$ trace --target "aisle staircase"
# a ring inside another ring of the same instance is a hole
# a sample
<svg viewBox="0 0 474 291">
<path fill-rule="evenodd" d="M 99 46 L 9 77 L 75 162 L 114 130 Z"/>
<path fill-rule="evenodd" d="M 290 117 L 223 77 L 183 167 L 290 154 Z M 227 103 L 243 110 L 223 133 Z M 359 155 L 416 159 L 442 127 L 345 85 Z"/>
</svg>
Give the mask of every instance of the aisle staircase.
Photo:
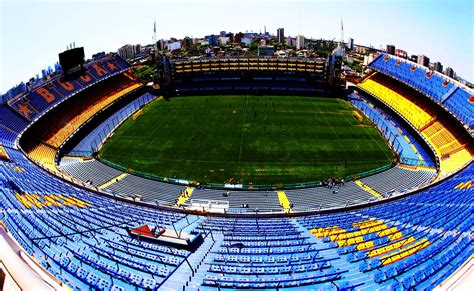
<svg viewBox="0 0 474 291">
<path fill-rule="evenodd" d="M 121 180 L 125 178 L 128 174 L 129 173 L 123 173 L 115 177 L 103 184 L 98 186 L 99 189 L 103 189 L 108 187 L 115 183 L 116 183 Z"/>
<path fill-rule="evenodd" d="M 176 204 L 178 206 L 182 205 L 187 201 L 188 201 L 192 194 L 195 188 L 189 187 L 186 188 L 186 189 L 182 191 L 180 196 Z"/>
<path fill-rule="evenodd" d="M 292 209 L 291 208 L 291 204 L 285 192 L 283 191 L 278 191 L 277 193 L 279 201 L 279 202 L 285 213 L 291 213 Z"/>
<path fill-rule="evenodd" d="M 354 180 L 355 184 L 357 185 L 365 191 L 371 194 L 377 198 L 383 199 L 384 197 L 378 192 L 369 186 L 370 185 L 365 184 L 360 180 Z"/>
<path fill-rule="evenodd" d="M 178 290 L 197 290 L 199 289 L 208 270 L 209 264 L 214 258 L 213 252 L 218 250 L 219 246 L 216 241 L 223 241 L 223 234 L 208 233 L 205 238 L 201 246 L 187 258 L 188 262 L 184 262 L 175 272 L 173 275 L 174 278 L 182 278 L 179 283 L 175 280 L 169 280 L 160 286 L 159 290 L 171 291 Z"/>
</svg>

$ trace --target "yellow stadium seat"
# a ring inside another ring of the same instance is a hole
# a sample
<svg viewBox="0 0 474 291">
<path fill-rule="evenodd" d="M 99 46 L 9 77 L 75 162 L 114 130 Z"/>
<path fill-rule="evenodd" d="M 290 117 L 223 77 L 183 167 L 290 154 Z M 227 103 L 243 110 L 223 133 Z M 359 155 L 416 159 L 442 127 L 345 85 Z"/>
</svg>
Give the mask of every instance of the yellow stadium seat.
<svg viewBox="0 0 474 291">
<path fill-rule="evenodd" d="M 392 108 L 403 116 L 412 124 L 417 128 L 420 128 L 429 122 L 434 117 L 429 114 L 423 109 L 419 106 L 413 102 L 392 89 L 385 86 L 381 84 L 372 78 L 369 78 L 360 83 L 359 86 L 369 92 L 376 96 L 383 101 L 392 107 Z"/>
<path fill-rule="evenodd" d="M 390 86 L 390 81 L 385 80 L 380 74 L 376 73 L 366 79 L 358 85 L 390 106 L 397 112 L 408 120 L 415 128 L 419 129 L 421 133 L 431 145 L 440 159 L 440 168 L 442 173 L 448 174 L 454 172 L 472 159 L 472 156 L 467 149 L 463 149 L 463 142 L 457 139 L 456 134 L 444 125 L 442 120 L 437 120 L 436 116 L 431 115 L 424 107 L 419 100 L 408 91 L 396 87 Z"/>
</svg>

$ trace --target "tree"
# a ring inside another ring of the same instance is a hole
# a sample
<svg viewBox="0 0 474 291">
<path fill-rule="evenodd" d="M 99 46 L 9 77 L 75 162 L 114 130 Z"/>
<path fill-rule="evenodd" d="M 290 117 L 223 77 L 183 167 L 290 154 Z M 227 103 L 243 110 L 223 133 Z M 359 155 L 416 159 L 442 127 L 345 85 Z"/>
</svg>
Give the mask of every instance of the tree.
<svg viewBox="0 0 474 291">
<path fill-rule="evenodd" d="M 136 69 L 136 76 L 141 79 L 148 80 L 152 80 L 157 77 L 157 75 L 153 69 L 150 66 L 144 65 L 137 68 Z"/>
</svg>

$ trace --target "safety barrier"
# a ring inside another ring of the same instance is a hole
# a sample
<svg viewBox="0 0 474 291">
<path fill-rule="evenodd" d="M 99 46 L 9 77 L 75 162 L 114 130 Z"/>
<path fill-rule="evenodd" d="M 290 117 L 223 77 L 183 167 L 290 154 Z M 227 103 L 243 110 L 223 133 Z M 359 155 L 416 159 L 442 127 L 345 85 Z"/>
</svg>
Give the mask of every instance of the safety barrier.
<svg viewBox="0 0 474 291">
<path fill-rule="evenodd" d="M 322 186 L 324 182 L 320 181 L 313 181 L 297 183 L 264 184 L 260 185 L 242 184 L 228 184 L 190 181 L 185 179 L 177 178 L 171 178 L 163 176 L 160 176 L 131 169 L 125 167 L 114 163 L 105 159 L 98 157 L 99 161 L 106 165 L 116 169 L 120 171 L 129 173 L 141 177 L 162 182 L 183 185 L 197 186 L 212 189 L 220 189 L 253 191 L 272 190 L 282 190 L 299 189 Z M 355 179 L 358 179 L 373 175 L 387 170 L 391 168 L 393 164 L 386 164 L 382 166 L 371 170 L 342 177 L 346 181 L 351 181 Z"/>
</svg>

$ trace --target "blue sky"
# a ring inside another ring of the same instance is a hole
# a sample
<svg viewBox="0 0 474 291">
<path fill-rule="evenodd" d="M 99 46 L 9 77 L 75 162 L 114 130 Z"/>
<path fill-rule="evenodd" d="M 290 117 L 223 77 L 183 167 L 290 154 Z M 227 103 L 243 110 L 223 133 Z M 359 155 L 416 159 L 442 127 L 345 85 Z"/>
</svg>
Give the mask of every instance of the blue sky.
<svg viewBox="0 0 474 291">
<path fill-rule="evenodd" d="M 377 48 L 392 43 L 411 54 L 426 54 L 433 61 L 441 61 L 444 67 L 451 66 L 461 77 L 474 82 L 474 1 L 407 0 L 395 1 L 371 0 L 360 1 L 328 0 L 278 1 L 257 0 L 225 1 L 206 0 L 196 1 L 165 1 L 139 0 L 135 1 L 113 0 L 60 1 L 56 0 L 44 1 L 0 0 L 0 92 L 4 92 L 14 85 L 27 80 L 43 69 L 57 61 L 59 52 L 65 50 L 67 45 L 75 41 L 77 46 L 85 46 L 86 58 L 99 51 L 115 51 L 124 44 L 149 44 L 152 38 L 153 20 L 157 21 L 158 39 L 162 38 L 191 36 L 200 37 L 223 30 L 232 32 L 259 31 L 266 25 L 268 31 L 275 34 L 278 27 L 284 27 L 286 36 L 300 33 L 308 37 L 340 40 L 340 19 L 344 20 L 344 36 L 354 38 L 356 44 L 371 45 Z"/>
</svg>

